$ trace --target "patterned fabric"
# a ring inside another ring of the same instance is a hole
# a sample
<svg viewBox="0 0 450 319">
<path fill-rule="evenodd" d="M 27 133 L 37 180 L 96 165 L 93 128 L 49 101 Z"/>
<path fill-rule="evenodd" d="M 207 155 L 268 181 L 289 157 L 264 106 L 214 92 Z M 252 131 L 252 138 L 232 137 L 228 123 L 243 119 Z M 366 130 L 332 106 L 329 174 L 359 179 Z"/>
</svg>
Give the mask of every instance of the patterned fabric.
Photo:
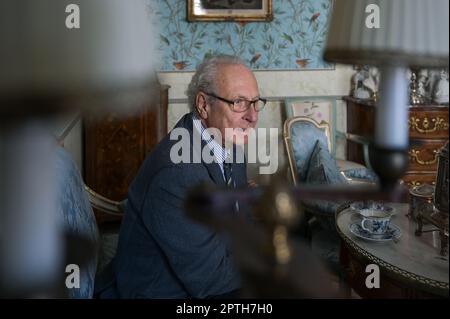
<svg viewBox="0 0 450 319">
<path fill-rule="evenodd" d="M 232 164 L 230 163 L 223 163 L 223 164 L 225 183 L 228 188 L 233 188 L 235 187 L 233 179 L 232 170 Z"/>
<path fill-rule="evenodd" d="M 223 163 L 224 174 L 225 182 L 227 188 L 235 188 L 236 186 L 233 176 L 232 164 L 230 163 Z M 239 212 L 239 205 L 238 201 L 236 201 L 233 208 L 235 212 Z"/>
<path fill-rule="evenodd" d="M 219 144 L 213 138 L 207 129 L 203 125 L 200 119 L 194 111 L 193 114 L 193 126 L 200 135 L 202 140 L 206 142 L 208 146 L 212 151 L 214 156 L 215 162 L 219 164 L 222 174 L 224 174 L 224 169 L 223 164 L 230 154 L 230 151 L 224 148 Z"/>
<path fill-rule="evenodd" d="M 58 192 L 58 212 L 62 226 L 65 231 L 85 238 L 95 243 L 96 248 L 97 247 L 99 235 L 95 217 L 87 196 L 84 190 L 84 185 L 79 171 L 70 155 L 62 148 L 57 148 L 57 172 Z M 80 265 L 80 288 L 76 288 L 68 289 L 67 293 L 70 298 L 91 298 L 93 294 L 94 282 L 97 266 L 97 250 L 92 255 L 96 256 L 86 266 Z"/>
<path fill-rule="evenodd" d="M 332 7 L 332 0 L 287 0 L 273 1 L 273 21 L 269 23 L 257 23 L 187 22 L 187 0 L 145 0 L 150 7 L 149 11 L 156 15 L 155 21 L 160 31 L 161 71 L 193 71 L 205 56 L 218 52 L 237 55 L 246 61 L 252 69 L 278 70 L 283 69 L 318 69 L 334 67 L 322 59 L 322 51 L 324 47 L 329 14 Z M 219 3 L 228 2 L 224 0 L 219 1 L 201 0 L 195 4 L 200 6 L 200 2 Z M 239 6 L 245 6 L 249 0 L 241 1 Z M 229 5 L 237 1 L 228 0 Z"/>
<path fill-rule="evenodd" d="M 171 160 L 170 150 L 177 143 L 168 134 L 146 158 L 133 182 L 129 188 L 128 201 L 121 224 L 117 253 L 114 259 L 114 272 L 116 279 L 117 294 L 121 298 L 203 298 L 219 296 L 239 288 L 241 284 L 240 275 L 230 250 L 229 242 L 225 240 L 212 229 L 194 221 L 184 213 L 184 200 L 190 187 L 202 183 L 220 187 L 225 186 L 225 180 L 217 163 L 175 163 Z M 245 163 L 233 163 L 234 179 L 237 187 L 244 187 L 247 183 Z M 187 129 L 190 134 L 194 131 L 192 113 L 184 115 L 176 125 L 174 129 L 180 128 Z"/>
<path fill-rule="evenodd" d="M 315 230 L 311 229 L 311 247 L 312 251 L 322 258 L 334 273 L 340 275 L 341 272 L 339 260 L 339 253 L 340 249 L 338 237 L 335 227 L 334 213 L 341 202 L 318 200 L 307 200 L 303 202 L 306 209 L 313 213 L 317 225 Z M 317 141 L 312 152 L 308 167 L 306 181 L 307 183 L 314 184 L 337 185 L 346 183 L 345 177 L 341 175 L 336 162 L 329 152 L 319 141 Z"/>
<path fill-rule="evenodd" d="M 321 129 L 308 122 L 297 122 L 291 129 L 292 147 L 299 181 L 305 183 L 331 185 L 347 184 L 347 179 L 343 176 L 334 159 L 328 150 L 328 146 L 325 132 Z M 311 222 L 311 247 L 314 252 L 325 260 L 334 273 L 340 276 L 342 275 L 339 260 L 339 256 L 340 246 L 335 226 L 335 212 L 337 208 L 342 202 L 318 200 L 304 200 L 303 203 L 305 209 L 315 217 Z M 355 168 L 344 171 L 347 177 L 354 178 L 367 179 L 371 181 L 376 181 L 376 175 L 365 168 Z"/>
<path fill-rule="evenodd" d="M 324 130 L 315 126 L 314 124 L 304 121 L 298 121 L 291 126 L 291 143 L 299 180 L 301 182 L 305 182 L 310 159 L 315 146 L 317 142 L 324 148 L 328 148 L 328 142 Z"/>
<path fill-rule="evenodd" d="M 341 174 L 335 160 L 329 152 L 327 147 L 323 147 L 318 140 L 315 145 L 309 162 L 307 175 L 306 180 L 308 183 L 315 184 L 343 184 L 346 182 L 345 178 Z"/>
<path fill-rule="evenodd" d="M 323 148 L 321 144 L 317 142 L 312 153 L 307 173 L 306 183 L 313 184 L 337 185 L 346 183 L 346 179 L 341 175 L 335 161 L 332 157 L 328 150 Z M 338 202 L 321 200 L 307 200 L 303 202 L 307 208 L 315 212 L 316 217 L 323 228 L 328 229 L 334 232 L 334 218 L 329 218 L 334 215 L 336 209 L 342 202 Z"/>
<path fill-rule="evenodd" d="M 378 183 L 379 179 L 375 172 L 367 168 L 353 168 L 344 171 L 345 176 L 349 178 L 355 178 L 365 180 L 369 180 L 367 181 Z"/>
</svg>

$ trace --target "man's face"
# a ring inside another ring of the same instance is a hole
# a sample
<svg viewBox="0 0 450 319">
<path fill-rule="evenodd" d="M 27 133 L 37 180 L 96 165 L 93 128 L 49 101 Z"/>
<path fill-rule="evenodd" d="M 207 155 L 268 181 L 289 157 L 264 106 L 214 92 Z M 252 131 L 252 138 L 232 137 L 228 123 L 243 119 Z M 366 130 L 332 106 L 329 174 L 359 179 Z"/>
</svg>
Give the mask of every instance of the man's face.
<svg viewBox="0 0 450 319">
<path fill-rule="evenodd" d="M 210 99 L 211 103 L 207 103 L 206 108 L 207 118 L 202 117 L 207 128 L 211 127 L 219 129 L 222 135 L 223 142 L 227 143 L 231 142 L 239 145 L 246 144 L 248 140 L 249 129 L 254 129 L 257 123 L 258 117 L 258 113 L 253 105 L 247 110 L 241 113 L 233 111 L 231 105 L 218 99 Z M 240 98 L 252 101 L 259 98 L 259 92 L 256 80 L 253 74 L 249 69 L 242 65 L 222 65 L 218 68 L 215 92 L 209 92 L 228 100 L 233 101 Z M 226 128 L 234 129 L 234 137 L 232 141 L 228 140 L 225 141 L 226 135 Z"/>
</svg>

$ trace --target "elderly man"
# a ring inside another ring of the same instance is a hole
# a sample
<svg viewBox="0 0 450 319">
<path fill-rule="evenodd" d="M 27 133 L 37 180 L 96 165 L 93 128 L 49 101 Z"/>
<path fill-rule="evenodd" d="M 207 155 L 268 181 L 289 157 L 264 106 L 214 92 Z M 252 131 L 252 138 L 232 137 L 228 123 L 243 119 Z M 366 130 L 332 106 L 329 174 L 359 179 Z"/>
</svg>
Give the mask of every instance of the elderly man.
<svg viewBox="0 0 450 319">
<path fill-rule="evenodd" d="M 265 100 L 261 99 L 255 77 L 239 58 L 228 56 L 216 56 L 207 59 L 201 64 L 193 77 L 188 89 L 189 104 L 194 108 L 193 112 L 185 115 L 176 125 L 175 129 L 184 129 L 192 136 L 201 136 L 201 149 L 195 147 L 190 139 L 191 146 L 189 159 L 197 156 L 202 161 L 175 162 L 170 154 L 177 141 L 166 136 L 146 159 L 129 190 L 128 202 L 120 231 L 118 249 L 114 265 L 114 270 L 119 298 L 202 298 L 232 296 L 240 287 L 239 276 L 234 266 L 227 242 L 212 230 L 189 219 L 183 209 L 186 192 L 192 187 L 200 183 L 210 183 L 224 187 L 242 187 L 247 185 L 246 163 L 232 163 L 226 158 L 230 155 L 229 142 L 236 144 L 246 143 L 248 139 L 248 129 L 255 128 L 258 118 L 258 112 L 265 106 Z M 205 161 L 201 155 L 203 147 L 207 147 L 215 159 L 211 162 Z M 221 139 L 213 139 L 208 128 L 214 128 L 221 132 Z M 227 141 L 226 128 L 236 129 L 231 141 Z M 237 202 L 233 207 L 239 215 L 239 206 Z"/>
</svg>

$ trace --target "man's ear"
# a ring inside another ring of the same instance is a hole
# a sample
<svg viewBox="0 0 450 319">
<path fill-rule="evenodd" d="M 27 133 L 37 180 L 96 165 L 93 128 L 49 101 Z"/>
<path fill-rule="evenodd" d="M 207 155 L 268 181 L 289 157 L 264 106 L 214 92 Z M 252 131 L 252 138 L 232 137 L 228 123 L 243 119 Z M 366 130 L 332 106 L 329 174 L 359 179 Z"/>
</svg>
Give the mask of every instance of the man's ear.
<svg viewBox="0 0 450 319">
<path fill-rule="evenodd" d="M 208 118 L 208 114 L 207 109 L 208 111 L 208 105 L 207 101 L 206 96 L 203 92 L 198 92 L 196 98 L 196 108 L 197 112 L 201 119 L 205 120 Z"/>
</svg>

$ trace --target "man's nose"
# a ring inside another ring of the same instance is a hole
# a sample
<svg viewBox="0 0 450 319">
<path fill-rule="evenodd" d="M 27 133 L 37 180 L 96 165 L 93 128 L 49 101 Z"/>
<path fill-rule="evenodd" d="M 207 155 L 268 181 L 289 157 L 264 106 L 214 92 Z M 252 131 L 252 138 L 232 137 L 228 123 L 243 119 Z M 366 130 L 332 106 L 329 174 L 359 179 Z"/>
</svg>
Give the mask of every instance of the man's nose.
<svg viewBox="0 0 450 319">
<path fill-rule="evenodd" d="M 256 110 L 256 105 L 253 103 L 246 112 L 245 117 L 245 118 L 248 122 L 255 123 L 257 122 L 258 118 L 258 113 Z"/>
</svg>

